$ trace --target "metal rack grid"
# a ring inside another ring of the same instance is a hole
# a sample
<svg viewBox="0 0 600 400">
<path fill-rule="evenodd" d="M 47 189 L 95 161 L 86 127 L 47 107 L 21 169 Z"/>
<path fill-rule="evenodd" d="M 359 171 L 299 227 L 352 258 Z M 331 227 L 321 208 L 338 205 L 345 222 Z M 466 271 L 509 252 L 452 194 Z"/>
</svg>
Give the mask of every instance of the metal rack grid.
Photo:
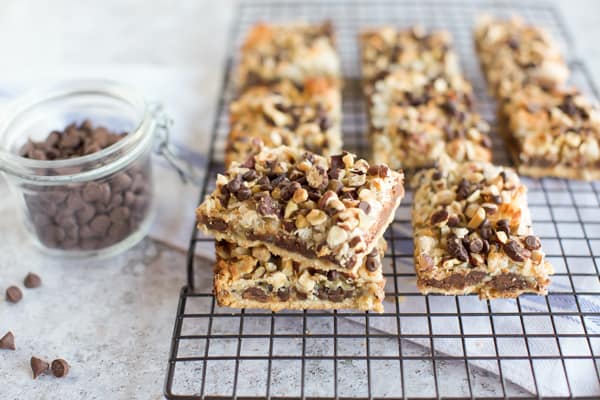
<svg viewBox="0 0 600 400">
<path fill-rule="evenodd" d="M 188 284 L 182 288 L 175 322 L 165 387 L 167 399 L 233 398 L 505 398 L 600 398 L 600 313 L 600 182 L 588 183 L 554 179 L 524 180 L 529 189 L 529 202 L 536 232 L 556 270 L 548 297 L 524 296 L 515 300 L 479 301 L 475 296 L 423 296 L 416 292 L 410 222 L 411 192 L 407 194 L 386 237 L 389 244 L 383 268 L 387 280 L 385 314 L 318 311 L 291 311 L 275 313 L 258 310 L 223 309 L 216 306 L 211 290 L 210 265 L 199 266 L 194 254 L 198 246 L 212 246 L 212 240 L 193 231 L 188 258 Z M 227 105 L 233 94 L 229 78 L 239 46 L 248 28 L 257 21 L 332 20 L 335 25 L 340 55 L 343 61 L 345 84 L 343 98 L 345 148 L 364 155 L 366 125 L 364 104 L 360 94 L 356 34 L 363 27 L 390 24 L 402 27 L 417 23 L 429 28 L 446 28 L 452 33 L 465 75 L 473 82 L 480 112 L 490 121 L 494 120 L 494 102 L 488 97 L 473 48 L 471 32 L 475 16 L 484 12 L 505 17 L 516 13 L 546 28 L 563 45 L 573 72 L 573 80 L 583 91 L 599 98 L 586 67 L 573 55 L 574 44 L 559 14 L 545 3 L 486 4 L 464 1 L 414 1 L 376 2 L 333 1 L 325 3 L 302 2 L 240 3 L 234 22 L 224 82 L 210 145 L 211 155 L 200 198 L 213 189 L 217 171 L 222 171 L 223 143 L 227 133 Z M 508 158 L 498 135 L 493 132 L 495 162 L 506 163 Z"/>
</svg>

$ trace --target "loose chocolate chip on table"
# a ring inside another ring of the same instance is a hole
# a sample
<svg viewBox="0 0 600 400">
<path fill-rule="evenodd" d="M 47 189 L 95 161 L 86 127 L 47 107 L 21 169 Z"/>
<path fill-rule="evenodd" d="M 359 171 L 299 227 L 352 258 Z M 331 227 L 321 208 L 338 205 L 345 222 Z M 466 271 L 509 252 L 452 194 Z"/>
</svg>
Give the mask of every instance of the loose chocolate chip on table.
<svg viewBox="0 0 600 400">
<path fill-rule="evenodd" d="M 463 244 L 461 240 L 456 237 L 448 238 L 447 245 L 447 249 L 451 256 L 460 260 L 464 262 L 468 261 L 468 253 Z"/>
<path fill-rule="evenodd" d="M 14 350 L 16 349 L 14 340 L 14 336 L 12 332 L 8 331 L 1 339 L 0 337 L 0 349 Z"/>
<path fill-rule="evenodd" d="M 36 288 L 40 286 L 41 286 L 41 279 L 38 274 L 33 273 L 29 272 L 24 279 L 24 286 L 27 288 Z"/>
<path fill-rule="evenodd" d="M 524 243 L 526 248 L 530 250 L 536 250 L 540 248 L 541 247 L 541 243 L 538 237 L 537 237 L 533 235 L 530 235 L 525 238 Z"/>
<path fill-rule="evenodd" d="M 35 379 L 42 374 L 46 373 L 49 369 L 49 363 L 43 360 L 36 357 L 31 357 L 30 363 L 33 374 L 33 379 Z"/>
<path fill-rule="evenodd" d="M 58 378 L 60 378 L 64 377 L 68 374 L 69 368 L 69 366 L 67 362 L 63 359 L 57 359 L 52 361 L 51 366 L 51 370 L 54 376 Z"/>
<path fill-rule="evenodd" d="M 6 300 L 13 303 L 18 303 L 22 298 L 22 293 L 20 289 L 15 286 L 11 286 L 6 289 Z"/>
</svg>

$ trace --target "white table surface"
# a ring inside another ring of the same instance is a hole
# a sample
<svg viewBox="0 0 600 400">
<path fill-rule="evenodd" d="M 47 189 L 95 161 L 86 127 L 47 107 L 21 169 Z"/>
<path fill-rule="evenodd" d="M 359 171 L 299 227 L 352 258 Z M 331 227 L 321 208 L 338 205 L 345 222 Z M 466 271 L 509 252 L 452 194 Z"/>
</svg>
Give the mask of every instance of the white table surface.
<svg viewBox="0 0 600 400">
<path fill-rule="evenodd" d="M 185 257 L 183 253 L 148 239 L 123 255 L 105 261 L 90 263 L 56 261 L 40 255 L 28 242 L 15 212 L 15 203 L 10 199 L 6 183 L 0 179 L 0 293 L 11 284 L 20 283 L 28 271 L 35 271 L 43 278 L 43 287 L 35 290 L 25 290 L 23 300 L 15 306 L 0 299 L 0 335 L 11 329 L 16 337 L 17 351 L 0 351 L 0 399 L 161 399 L 174 316 L 180 288 L 185 283 Z M 49 2 L 2 0 L 0 4 L 0 48 L 2 52 L 0 74 L 10 74 L 17 70 L 37 74 L 40 68 L 81 67 L 115 65 L 130 68 L 140 66 L 202 72 L 203 83 L 197 89 L 214 99 L 219 80 L 233 3 L 226 1 L 132 1 L 106 0 L 101 2 L 60 0 Z M 600 48 L 596 45 L 600 34 L 600 3 L 593 0 L 573 0 L 566 2 L 557 2 L 578 42 L 577 51 L 600 80 Z M 73 366 L 68 377 L 60 381 L 47 375 L 32 381 L 29 360 L 32 355 L 48 359 L 62 357 Z M 212 118 L 211 110 L 202 110 L 201 118 L 208 127 Z"/>
</svg>

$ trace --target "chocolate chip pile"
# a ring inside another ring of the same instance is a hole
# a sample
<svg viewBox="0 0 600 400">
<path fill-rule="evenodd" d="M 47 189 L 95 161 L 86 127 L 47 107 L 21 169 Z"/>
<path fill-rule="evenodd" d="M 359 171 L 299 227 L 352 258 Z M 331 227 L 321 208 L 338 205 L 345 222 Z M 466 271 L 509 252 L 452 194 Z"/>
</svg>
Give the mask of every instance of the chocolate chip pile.
<svg viewBox="0 0 600 400">
<path fill-rule="evenodd" d="M 151 201 L 152 186 L 149 160 L 141 160 L 120 171 L 96 181 L 48 187 L 31 186 L 26 189 L 25 200 L 29 221 L 42 244 L 50 248 L 69 250 L 92 250 L 101 249 L 117 243 L 136 230 L 148 214 Z M 79 125 L 70 124 L 62 131 L 51 131 L 44 141 L 36 142 L 29 140 L 19 152 L 24 157 L 39 160 L 62 160 L 85 156 L 104 149 L 117 142 L 127 135 L 114 133 L 101 126 L 94 126 L 87 120 Z M 48 175 L 57 173 L 49 169 Z M 75 168 L 70 173 L 80 172 Z"/>
</svg>

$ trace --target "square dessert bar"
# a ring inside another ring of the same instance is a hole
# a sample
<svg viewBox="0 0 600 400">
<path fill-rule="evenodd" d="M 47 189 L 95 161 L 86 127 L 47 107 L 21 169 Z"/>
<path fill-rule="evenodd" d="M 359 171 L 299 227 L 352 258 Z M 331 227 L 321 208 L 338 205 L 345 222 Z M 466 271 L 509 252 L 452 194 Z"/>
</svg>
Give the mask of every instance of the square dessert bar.
<svg viewBox="0 0 600 400">
<path fill-rule="evenodd" d="M 533 235 L 526 197 L 526 188 L 513 170 L 486 163 L 472 162 L 458 164 L 450 162 L 440 168 L 423 171 L 415 177 L 416 190 L 413 203 L 412 220 L 414 232 L 414 253 L 418 287 L 422 293 L 439 293 L 452 295 L 476 293 L 484 299 L 515 297 L 523 293 L 545 294 L 553 268 L 545 259 L 539 238 Z"/>
<path fill-rule="evenodd" d="M 286 257 L 274 256 L 264 245 L 247 248 L 223 241 L 216 242 L 217 260 L 214 279 L 214 292 L 219 305 L 240 308 L 262 308 L 278 311 L 284 309 L 356 309 L 366 311 L 383 312 L 384 286 L 385 282 L 382 272 L 381 259 L 385 246 L 385 241 L 381 239 L 378 246 L 365 257 L 354 277 L 335 270 L 323 271 L 315 269 L 311 263 L 303 264 Z"/>
<path fill-rule="evenodd" d="M 499 98 L 511 95 L 513 91 L 529 83 L 540 84 L 544 86 L 558 86 L 565 83 L 569 76 L 569 70 L 558 46 L 546 31 L 536 26 L 526 24 L 520 17 L 514 17 L 506 20 L 493 18 L 489 16 L 482 16 L 477 22 L 474 34 L 477 53 L 489 86 L 492 93 Z"/>
<path fill-rule="evenodd" d="M 228 167 L 234 160 L 242 163 L 247 160 L 255 148 L 255 139 L 260 139 L 266 146 L 275 147 L 282 145 L 305 150 L 322 155 L 340 154 L 341 150 L 341 98 L 339 88 L 326 78 L 307 78 L 301 86 L 285 80 L 271 85 L 250 87 L 235 101 L 230 106 L 230 129 L 225 160 Z"/>
<path fill-rule="evenodd" d="M 420 72 L 430 79 L 440 76 L 460 76 L 460 69 L 457 56 L 452 47 L 451 35 L 446 31 L 439 31 L 427 32 L 420 27 L 414 27 L 410 29 L 399 31 L 392 27 L 387 26 L 382 28 L 366 30 L 361 33 L 359 37 L 361 52 L 362 75 L 366 95 L 370 94 L 374 84 L 396 70 L 413 71 Z"/>
<path fill-rule="evenodd" d="M 236 76 L 238 86 L 243 88 L 257 84 L 271 83 L 282 80 L 289 80 L 301 84 L 309 77 L 326 77 L 341 84 L 341 70 L 340 61 L 334 46 L 333 26 L 328 22 L 320 24 L 311 24 L 303 23 L 279 25 L 263 23 L 259 23 L 251 28 L 241 49 L 241 57 Z"/>
<path fill-rule="evenodd" d="M 501 103 L 499 115 L 501 123 L 501 131 L 520 174 L 536 177 L 550 176 L 574 179 L 595 180 L 600 179 L 600 108 L 574 89 L 560 88 L 546 88 L 530 85 L 512 94 L 511 98 Z"/>
<path fill-rule="evenodd" d="M 441 156 L 448 156 L 456 161 L 490 161 L 492 156 L 489 126 L 473 108 L 473 97 L 471 85 L 459 75 L 455 77 L 438 77 L 431 80 L 420 72 L 397 70 L 375 84 L 375 90 L 370 99 L 370 129 L 374 163 L 386 163 L 392 168 L 415 169 L 434 166 Z"/>
<path fill-rule="evenodd" d="M 245 247 L 264 245 L 271 253 L 313 265 L 315 269 L 326 270 L 337 269 L 354 275 L 366 256 L 371 252 L 391 221 L 404 193 L 403 174 L 395 172 L 383 165 L 373 165 L 349 153 L 327 157 L 283 146 L 275 148 L 265 148 L 242 164 L 234 162 L 224 175 L 218 175 L 216 190 L 208 196 L 196 211 L 199 228 L 213 235 L 219 240 L 224 240 Z"/>
</svg>

